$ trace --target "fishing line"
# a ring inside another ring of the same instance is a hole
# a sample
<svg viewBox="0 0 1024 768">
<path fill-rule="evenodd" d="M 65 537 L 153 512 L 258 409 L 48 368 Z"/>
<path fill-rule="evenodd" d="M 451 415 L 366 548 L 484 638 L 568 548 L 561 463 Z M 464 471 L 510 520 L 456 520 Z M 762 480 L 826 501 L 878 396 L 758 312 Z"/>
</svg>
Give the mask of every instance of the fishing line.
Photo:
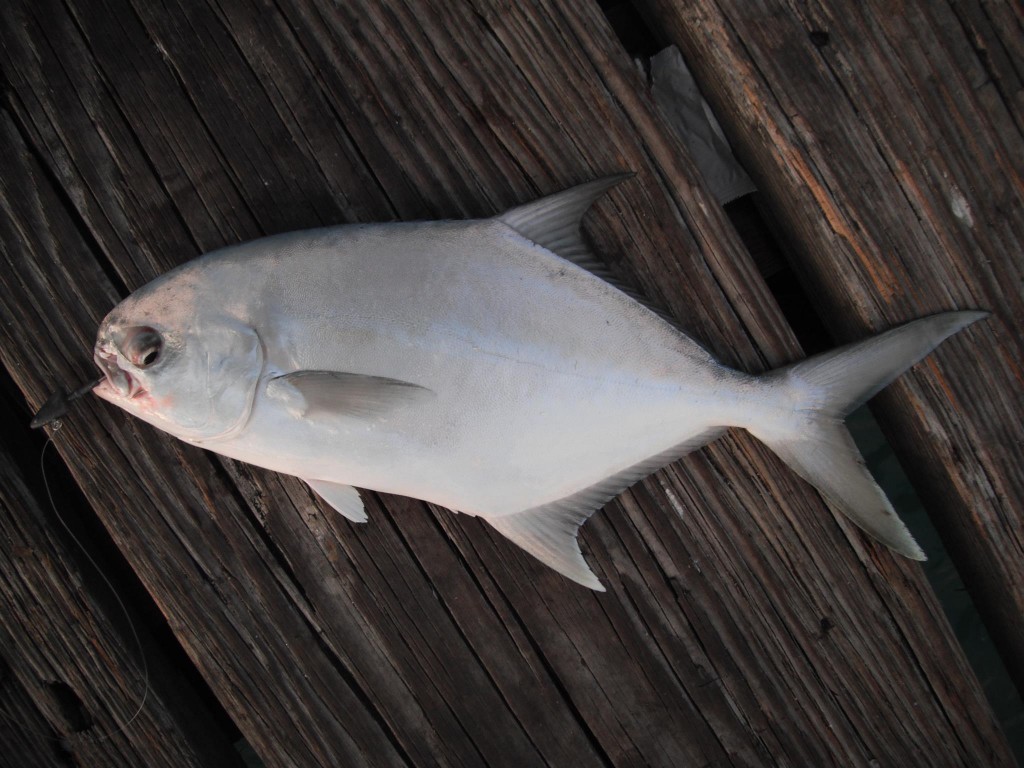
<svg viewBox="0 0 1024 768">
<path fill-rule="evenodd" d="M 91 555 L 85 546 L 73 532 L 59 512 L 53 496 L 47 475 L 45 462 L 46 452 L 53 440 L 53 436 L 59 432 L 63 425 L 59 419 L 55 418 L 47 422 L 52 424 L 52 433 L 48 435 L 40 455 L 40 468 L 46 494 L 53 512 L 64 530 L 84 556 L 114 597 L 130 628 L 138 653 L 143 672 L 144 689 L 138 704 L 132 715 L 114 730 L 97 736 L 84 737 L 95 742 L 105 741 L 126 730 L 141 714 L 148 699 L 150 688 L 150 675 L 147 658 L 137 629 L 125 604 L 116 588 Z M 53 737 L 26 727 L 24 723 L 12 718 L 4 716 L 24 730 L 44 739 L 65 742 L 67 738 Z"/>
</svg>

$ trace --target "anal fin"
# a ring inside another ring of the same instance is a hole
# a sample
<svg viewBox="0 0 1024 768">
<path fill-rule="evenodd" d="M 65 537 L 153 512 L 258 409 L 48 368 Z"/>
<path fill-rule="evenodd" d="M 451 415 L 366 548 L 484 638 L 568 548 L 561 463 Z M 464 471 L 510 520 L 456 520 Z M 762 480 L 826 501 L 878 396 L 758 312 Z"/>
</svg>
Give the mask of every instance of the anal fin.
<svg viewBox="0 0 1024 768">
<path fill-rule="evenodd" d="M 724 432 L 724 428 L 715 427 L 708 430 L 563 499 L 514 514 L 496 517 L 483 517 L 487 522 L 507 538 L 548 566 L 570 579 L 588 588 L 600 591 L 606 591 L 583 557 L 577 540 L 579 528 L 603 505 L 642 478 L 716 438 Z"/>
<path fill-rule="evenodd" d="M 557 503 L 514 514 L 492 518 L 485 518 L 489 524 L 514 543 L 545 564 L 570 579 L 597 592 L 606 590 L 585 561 L 580 550 L 577 538 L 579 528 L 596 510 L 583 511 Z"/>
</svg>

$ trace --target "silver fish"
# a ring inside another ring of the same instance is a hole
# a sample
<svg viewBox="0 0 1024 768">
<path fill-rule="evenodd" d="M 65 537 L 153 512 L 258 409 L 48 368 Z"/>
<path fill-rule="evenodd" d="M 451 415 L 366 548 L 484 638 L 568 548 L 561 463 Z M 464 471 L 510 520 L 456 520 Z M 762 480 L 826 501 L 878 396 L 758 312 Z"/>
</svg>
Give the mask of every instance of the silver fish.
<svg viewBox="0 0 1024 768">
<path fill-rule="evenodd" d="M 94 392 L 130 413 L 190 443 L 230 457 L 301 478 L 325 501 L 354 522 L 367 520 L 357 487 L 419 498 L 478 517 L 558 572 L 592 589 L 604 589 L 578 550 L 577 529 L 602 505 L 644 476 L 711 441 L 730 427 L 747 428 L 864 530 L 904 556 L 925 557 L 867 470 L 841 419 L 949 336 L 987 313 L 951 312 L 917 320 L 872 338 L 757 377 L 725 367 L 693 339 L 606 279 L 580 236 L 580 220 L 593 201 L 624 176 L 594 181 L 484 220 L 338 226 L 273 236 L 216 251 L 182 265 L 138 290 L 112 310 L 99 329 L 94 358 L 107 377 Z"/>
</svg>

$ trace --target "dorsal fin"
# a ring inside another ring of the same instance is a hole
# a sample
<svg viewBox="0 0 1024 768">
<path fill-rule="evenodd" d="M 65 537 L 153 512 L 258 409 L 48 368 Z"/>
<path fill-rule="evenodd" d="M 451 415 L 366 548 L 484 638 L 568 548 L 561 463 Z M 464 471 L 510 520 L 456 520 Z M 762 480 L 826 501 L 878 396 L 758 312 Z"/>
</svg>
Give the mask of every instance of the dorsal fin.
<svg viewBox="0 0 1024 768">
<path fill-rule="evenodd" d="M 642 478 L 718 437 L 725 428 L 712 428 L 581 491 L 554 502 L 514 514 L 484 519 L 507 538 L 542 562 L 575 582 L 597 591 L 606 591 L 582 557 L 577 538 L 579 529 L 596 510 Z"/>
<path fill-rule="evenodd" d="M 581 221 L 584 214 L 597 199 L 609 189 L 634 175 L 630 173 L 622 173 L 591 181 L 512 209 L 496 218 L 529 240 L 578 265 L 604 278 L 608 276 L 607 269 L 591 252 L 583 240 L 581 230 Z"/>
<path fill-rule="evenodd" d="M 595 275 L 610 284 L 677 328 L 677 322 L 662 310 L 654 306 L 633 288 L 625 284 L 608 269 L 607 265 L 595 256 L 583 240 L 581 228 L 582 217 L 594 202 L 609 189 L 634 175 L 633 173 L 622 173 L 601 178 L 512 209 L 495 218 L 522 236 Z"/>
</svg>

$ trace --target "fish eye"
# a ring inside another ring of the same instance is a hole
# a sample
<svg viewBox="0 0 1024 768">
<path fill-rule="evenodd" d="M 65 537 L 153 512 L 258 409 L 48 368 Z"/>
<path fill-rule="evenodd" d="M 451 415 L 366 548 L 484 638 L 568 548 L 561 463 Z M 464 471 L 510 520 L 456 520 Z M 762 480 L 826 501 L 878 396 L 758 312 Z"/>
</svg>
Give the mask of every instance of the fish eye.
<svg viewBox="0 0 1024 768">
<path fill-rule="evenodd" d="M 144 327 L 135 330 L 128 339 L 125 350 L 126 356 L 136 367 L 142 369 L 147 368 L 159 361 L 163 348 L 163 339 L 154 328 Z"/>
</svg>

